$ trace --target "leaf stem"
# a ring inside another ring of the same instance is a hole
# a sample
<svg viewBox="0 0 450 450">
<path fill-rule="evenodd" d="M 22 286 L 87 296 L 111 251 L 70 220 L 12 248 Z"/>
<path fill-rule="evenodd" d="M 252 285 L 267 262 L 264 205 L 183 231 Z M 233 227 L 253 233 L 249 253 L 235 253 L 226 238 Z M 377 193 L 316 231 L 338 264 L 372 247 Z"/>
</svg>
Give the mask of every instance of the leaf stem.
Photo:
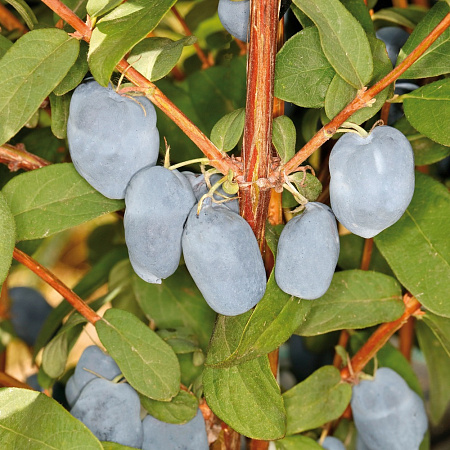
<svg viewBox="0 0 450 450">
<path fill-rule="evenodd" d="M 336 116 L 326 125 L 318 131 L 302 149 L 280 169 L 287 174 L 295 172 L 302 163 L 317 149 L 325 142 L 333 136 L 340 125 L 344 122 L 356 111 L 366 106 L 376 95 L 382 91 L 397 79 L 416 61 L 420 58 L 423 54 L 450 25 L 450 12 L 444 18 L 418 46 L 408 55 L 403 62 L 368 90 L 360 90 L 354 100 L 350 103 Z"/>
<path fill-rule="evenodd" d="M 369 270 L 373 247 L 373 238 L 367 238 L 369 239 L 365 239 L 363 251 L 360 268 L 362 270 Z"/>
<path fill-rule="evenodd" d="M 204 52 L 201 48 L 197 41 L 193 45 L 195 49 L 198 56 L 202 63 L 202 68 L 207 68 L 213 66 Z M 186 36 L 192 36 L 192 33 L 184 18 L 181 15 L 175 5 L 171 9 L 174 14 L 185 32 Z"/>
<path fill-rule="evenodd" d="M 57 277 L 50 271 L 46 268 L 42 266 L 34 259 L 20 250 L 15 248 L 13 252 L 13 257 L 19 262 L 27 267 L 53 288 L 60 294 L 84 317 L 92 324 L 94 324 L 102 318 L 93 310 L 76 294 L 69 288 Z"/>
<path fill-rule="evenodd" d="M 371 336 L 359 351 L 355 354 L 351 360 L 351 365 L 352 371 L 355 375 L 362 371 L 367 364 L 386 343 L 394 333 L 404 325 L 412 315 L 420 310 L 421 304 L 409 293 L 407 293 L 402 297 L 405 304 L 405 310 L 402 316 L 395 321 L 382 324 L 378 328 Z M 351 371 L 348 366 L 341 370 L 341 378 L 345 381 L 352 381 L 352 376 Z"/>
<path fill-rule="evenodd" d="M 34 170 L 51 164 L 50 162 L 26 151 L 24 146 L 21 143 L 15 146 L 7 144 L 3 144 L 0 148 L 0 163 L 7 164 L 10 171 L 14 172 L 20 169 L 29 170 Z"/>
</svg>

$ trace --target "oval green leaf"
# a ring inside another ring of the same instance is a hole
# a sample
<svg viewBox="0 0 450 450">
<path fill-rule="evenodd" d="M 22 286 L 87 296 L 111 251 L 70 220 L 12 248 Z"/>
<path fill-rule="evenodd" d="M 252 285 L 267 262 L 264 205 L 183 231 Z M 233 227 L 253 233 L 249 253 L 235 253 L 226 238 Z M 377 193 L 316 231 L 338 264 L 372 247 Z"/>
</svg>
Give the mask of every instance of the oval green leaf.
<svg viewBox="0 0 450 450">
<path fill-rule="evenodd" d="M 118 365 L 129 384 L 142 394 L 155 400 L 169 401 L 179 392 L 180 382 L 180 367 L 176 356 L 171 347 L 167 344 L 152 330 L 129 312 L 117 309 L 108 309 L 102 320 L 97 321 L 95 326 L 102 343 Z"/>
<path fill-rule="evenodd" d="M 450 78 L 446 78 L 427 85 L 411 92 L 405 95 L 403 104 L 406 117 L 413 127 L 421 133 L 438 143 L 446 146 L 450 146 L 450 134 L 448 130 L 448 126 L 442 124 L 450 124 Z"/>
<path fill-rule="evenodd" d="M 164 402 L 153 400 L 147 397 L 140 395 L 141 404 L 147 411 L 151 415 L 161 421 L 174 424 L 184 424 L 195 418 L 198 408 L 198 400 L 192 393 L 181 390 L 178 394 L 168 402 Z"/>
<path fill-rule="evenodd" d="M 344 80 L 355 88 L 360 89 L 372 79 L 373 65 L 372 54 L 366 33 L 358 21 L 344 6 L 339 0 L 317 0 L 313 2 L 309 0 L 293 0 L 294 4 L 300 8 L 316 25 L 319 31 L 321 44 L 324 53 L 333 68 Z"/>
<path fill-rule="evenodd" d="M 240 108 L 225 115 L 215 124 L 211 132 L 211 140 L 218 149 L 227 152 L 233 150 L 238 143 L 244 130 L 245 118 L 245 108 Z"/>
<path fill-rule="evenodd" d="M 450 195 L 446 187 L 426 175 L 416 172 L 416 184 L 413 199 L 401 219 L 374 238 L 378 248 L 392 269 L 400 283 L 404 286 L 427 308 L 434 313 L 441 316 L 450 317 L 450 299 L 448 285 L 450 278 L 450 245 L 448 227 L 450 220 Z"/>
<path fill-rule="evenodd" d="M 130 0 L 123 3 L 101 19 L 92 33 L 88 58 L 90 70 L 97 81 L 103 86 L 107 86 L 115 66 L 131 48 L 147 36 L 160 21 L 170 8 L 175 4 L 177 0 L 160 0 L 156 2 L 150 2 L 146 0 Z"/>
<path fill-rule="evenodd" d="M 66 75 L 78 56 L 79 48 L 79 42 L 60 29 L 38 29 L 30 32 L 21 37 L 0 60 L 0 89 L 3 94 L 0 99 L 0 142 L 4 143 L 12 137 L 27 123 L 44 100 Z"/>
<path fill-rule="evenodd" d="M 0 393 L 0 403 L 1 407 L 0 420 L 0 440 L 2 448 L 11 449 L 43 450 L 48 449 L 68 449 L 83 448 L 83 450 L 102 450 L 102 446 L 97 439 L 83 423 L 76 419 L 57 402 L 44 394 L 29 390 L 14 388 L 1 388 Z"/>
<path fill-rule="evenodd" d="M 279 387 L 272 374 L 267 356 L 259 358 L 228 368 L 220 369 L 206 368 L 203 373 L 203 382 L 206 399 L 209 406 L 218 417 L 239 433 L 252 438 L 262 440 L 270 440 L 279 439 L 285 435 L 285 411 Z"/>
<path fill-rule="evenodd" d="M 286 42 L 277 55 L 276 60 L 274 87 L 274 95 L 281 99 L 306 108 L 319 108 L 323 106 L 326 92 L 335 72 L 322 51 L 320 43 L 319 33 L 316 27 L 309 27 L 296 34 Z"/>
<path fill-rule="evenodd" d="M 286 409 L 287 419 L 287 429 L 286 434 L 290 435 L 313 429 L 340 417 L 347 407 L 351 398 L 351 387 L 349 384 L 342 382 L 339 370 L 332 366 L 324 366 L 315 372 L 305 380 L 283 394 L 283 398 Z"/>
<path fill-rule="evenodd" d="M 13 215 L 2 192 L 0 190 L 0 236 L 3 236 L 0 240 L 0 286 L 2 285 L 8 274 L 11 265 L 13 252 L 15 243 L 15 223 Z"/>
<path fill-rule="evenodd" d="M 49 166 L 16 176 L 6 184 L 2 191 L 15 218 L 17 230 L 16 235 L 17 241 L 43 238 L 75 226 L 100 216 L 104 214 L 122 209 L 124 205 L 123 200 L 110 200 L 99 193 L 80 176 L 72 164 L 64 163 Z"/>
<path fill-rule="evenodd" d="M 277 152 L 281 159 L 282 163 L 285 163 L 291 159 L 295 154 L 296 136 L 296 129 L 294 124 L 290 118 L 284 115 L 275 118 L 273 121 L 273 127 L 272 142 Z"/>
</svg>

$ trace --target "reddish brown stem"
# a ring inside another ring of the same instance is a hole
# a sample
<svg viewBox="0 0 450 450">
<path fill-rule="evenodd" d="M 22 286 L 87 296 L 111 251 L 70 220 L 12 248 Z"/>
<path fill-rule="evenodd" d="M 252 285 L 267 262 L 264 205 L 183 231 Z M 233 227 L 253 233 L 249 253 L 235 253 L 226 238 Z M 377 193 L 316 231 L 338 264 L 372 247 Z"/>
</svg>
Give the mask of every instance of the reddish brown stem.
<svg viewBox="0 0 450 450">
<path fill-rule="evenodd" d="M 0 3 L 0 23 L 6 30 L 11 31 L 17 29 L 23 34 L 27 33 L 28 31 L 27 27 L 21 23 L 17 17 L 4 5 Z"/>
<path fill-rule="evenodd" d="M 365 239 L 364 247 L 362 257 L 360 269 L 363 270 L 369 270 L 373 247 L 373 238 L 368 238 L 370 239 Z"/>
<path fill-rule="evenodd" d="M 28 170 L 32 170 L 40 168 L 51 164 L 50 162 L 26 151 L 22 145 L 13 146 L 8 144 L 3 144 L 0 148 L 0 163 L 7 164 L 10 171 L 16 171 L 20 169 Z"/>
<path fill-rule="evenodd" d="M 198 43 L 199 42 L 197 42 L 193 44 L 197 54 L 199 58 L 202 62 L 202 68 L 205 68 L 212 67 L 212 65 Z M 188 36 L 192 36 L 192 33 L 185 20 L 180 14 L 176 7 L 172 6 L 172 11 L 176 17 L 183 29 L 187 37 Z"/>
<path fill-rule="evenodd" d="M 380 118 L 383 122 L 385 124 L 389 123 L 388 122 L 389 113 L 391 105 L 389 102 L 385 102 L 381 109 Z"/>
<path fill-rule="evenodd" d="M 102 318 L 93 310 L 76 294 L 69 288 L 58 278 L 50 271 L 46 268 L 42 266 L 34 259 L 15 247 L 13 254 L 14 259 L 27 267 L 53 288 L 60 294 L 84 317 L 92 324 L 94 324 Z"/>
<path fill-rule="evenodd" d="M 406 323 L 402 327 L 399 332 L 400 344 L 399 348 L 404 357 L 409 361 L 411 361 L 411 356 L 414 340 L 414 318 L 410 317 Z"/>
<path fill-rule="evenodd" d="M 353 379 L 352 373 L 356 375 L 363 370 L 367 364 L 385 344 L 395 332 L 403 326 L 412 315 L 420 310 L 421 304 L 410 294 L 408 293 L 404 295 L 403 300 L 405 304 L 405 311 L 401 317 L 395 321 L 386 323 L 381 325 L 377 329 L 359 351 L 355 354 L 351 360 L 351 370 L 348 366 L 341 370 L 341 377 L 344 381 Z"/>
<path fill-rule="evenodd" d="M 270 183 L 267 183 L 271 167 L 271 148 L 273 101 L 273 91 L 275 60 L 277 45 L 277 28 L 278 22 L 279 0 L 268 0 L 264 2 L 251 1 L 250 38 L 248 60 L 246 114 L 242 153 L 244 172 L 241 182 L 240 197 L 241 214 L 245 218 L 252 228 L 262 250 L 264 233 L 270 198 Z"/>
<path fill-rule="evenodd" d="M 328 124 L 318 131 L 308 143 L 289 161 L 282 168 L 286 174 L 296 171 L 301 164 L 318 148 L 335 134 L 340 125 L 348 119 L 353 113 L 359 109 L 369 105 L 371 100 L 379 93 L 392 83 L 410 67 L 435 41 L 450 25 L 450 12 L 444 18 L 420 44 L 411 53 L 403 62 L 381 80 L 366 91 L 363 90 L 359 91 L 357 97 L 350 103 L 333 119 Z"/>
<path fill-rule="evenodd" d="M 0 386 L 7 387 L 13 387 L 31 390 L 33 390 L 33 388 L 28 385 L 29 384 L 24 383 L 9 375 L 4 372 L 0 372 Z"/>
</svg>

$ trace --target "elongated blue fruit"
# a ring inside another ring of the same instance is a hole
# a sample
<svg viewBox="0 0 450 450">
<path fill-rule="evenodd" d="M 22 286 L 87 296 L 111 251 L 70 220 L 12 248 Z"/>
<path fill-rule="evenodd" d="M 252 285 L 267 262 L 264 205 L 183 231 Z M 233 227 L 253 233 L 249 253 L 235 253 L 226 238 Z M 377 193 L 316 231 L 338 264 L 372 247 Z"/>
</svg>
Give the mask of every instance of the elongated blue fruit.
<svg viewBox="0 0 450 450">
<path fill-rule="evenodd" d="M 247 42 L 249 37 L 249 28 L 250 6 L 250 0 L 237 1 L 227 0 L 219 0 L 218 11 L 219 19 L 226 30 L 233 36 L 242 41 Z"/>
<path fill-rule="evenodd" d="M 205 423 L 203 416 L 199 408 L 197 414 L 192 420 L 184 424 L 174 424 L 162 422 L 148 414 L 142 421 L 144 436 L 142 450 L 170 449 L 179 450 L 207 450 L 209 449 Z"/>
<path fill-rule="evenodd" d="M 104 379 L 98 378 L 89 382 L 83 389 L 78 399 L 70 412 L 75 417 L 85 424 L 99 440 L 115 442 L 130 447 L 141 448 L 143 439 L 143 430 L 140 418 L 140 402 L 138 394 L 131 386 L 125 383 L 114 383 Z"/>
<path fill-rule="evenodd" d="M 240 216 L 224 206 L 217 205 L 213 207 L 207 199 L 197 217 L 197 204 L 190 212 L 182 238 L 182 244 L 185 263 L 198 288 L 211 308 L 222 315 L 233 316 L 246 312 L 258 303 L 264 294 L 266 286 L 266 276 L 263 262 L 256 239 L 248 223 Z"/>
<path fill-rule="evenodd" d="M 332 210 L 339 221 L 351 232 L 365 238 L 371 238 L 398 221 L 405 211 L 411 201 L 414 191 L 415 180 L 414 175 L 414 156 L 412 148 L 407 138 L 397 129 L 387 126 L 377 127 L 365 138 L 353 133 L 348 133 L 341 137 L 334 146 L 329 159 L 330 177 L 330 198 Z"/>
<path fill-rule="evenodd" d="M 351 404 L 355 424 L 358 431 L 358 436 L 369 450 L 387 449 L 394 450 L 418 450 L 427 429 L 427 417 L 423 401 L 407 384 L 401 376 L 391 369 L 383 367 L 378 369 L 373 380 L 363 380 L 358 384 L 353 386 Z"/>
<path fill-rule="evenodd" d="M 131 97 L 118 94 L 111 86 L 106 88 L 101 86 L 95 81 L 91 80 L 80 85 L 76 88 L 71 99 L 67 130 L 68 143 L 71 157 L 75 167 L 82 177 L 97 190 L 105 196 L 112 199 L 124 199 L 126 187 L 131 178 L 137 171 L 146 166 L 155 164 L 157 160 L 159 151 L 159 135 L 156 125 L 156 111 L 151 102 L 145 97 Z"/>
<path fill-rule="evenodd" d="M 150 283 L 161 283 L 161 280 L 173 274 L 177 269 L 181 255 L 181 239 L 184 224 L 189 213 L 196 200 L 189 181 L 176 170 L 171 170 L 158 166 L 142 168 L 131 180 L 127 189 L 125 198 L 126 208 L 124 219 L 125 237 L 131 263 L 138 276 Z"/>
<path fill-rule="evenodd" d="M 340 248 L 339 239 L 335 217 L 329 207 L 321 203 L 315 202 L 308 202 L 303 213 L 290 220 L 283 229 L 278 244 L 275 271 L 275 279 L 280 289 L 289 294 L 302 299 L 311 300 L 321 297 L 329 288 L 337 262 Z"/>
</svg>

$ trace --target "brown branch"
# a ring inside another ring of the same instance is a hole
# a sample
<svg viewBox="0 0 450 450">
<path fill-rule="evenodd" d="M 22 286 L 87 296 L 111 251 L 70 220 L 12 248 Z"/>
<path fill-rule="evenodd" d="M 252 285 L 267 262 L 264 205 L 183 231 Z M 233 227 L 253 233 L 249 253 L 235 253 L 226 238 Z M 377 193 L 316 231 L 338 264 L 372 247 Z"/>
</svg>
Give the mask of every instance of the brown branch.
<svg viewBox="0 0 450 450">
<path fill-rule="evenodd" d="M 20 381 L 4 372 L 0 372 L 0 386 L 7 387 L 14 387 L 31 390 L 35 390 L 27 384 Z"/>
<path fill-rule="evenodd" d="M 27 33 L 28 31 L 27 27 L 23 24 L 20 21 L 6 6 L 0 3 L 0 23 L 6 30 L 11 31 L 17 29 L 23 34 Z"/>
<path fill-rule="evenodd" d="M 46 268 L 42 266 L 34 259 L 15 247 L 13 254 L 14 259 L 27 267 L 64 297 L 76 310 L 92 324 L 94 324 L 102 318 L 93 310 L 76 294 L 69 288 L 58 278 L 50 271 Z"/>
<path fill-rule="evenodd" d="M 351 371 L 348 366 L 341 370 L 341 378 L 345 381 L 351 381 L 353 378 L 352 373 L 356 375 L 363 370 L 367 364 L 386 343 L 394 333 L 404 325 L 412 315 L 420 310 L 421 304 L 410 294 L 408 293 L 404 295 L 403 300 L 405 304 L 405 311 L 401 317 L 395 321 L 381 324 L 359 351 L 355 354 L 351 360 Z"/>
<path fill-rule="evenodd" d="M 202 62 L 202 68 L 212 67 L 213 65 L 208 58 L 197 42 L 193 44 L 197 54 L 199 58 Z M 180 14 L 176 7 L 172 6 L 172 11 L 176 17 L 185 32 L 186 36 L 192 36 L 192 33 L 185 20 Z"/>
<path fill-rule="evenodd" d="M 393 2 L 392 2 L 394 7 L 403 8 L 408 8 L 408 0 L 393 0 Z"/>
<path fill-rule="evenodd" d="M 270 198 L 270 183 L 267 183 L 271 169 L 272 134 L 273 94 L 275 60 L 277 47 L 277 35 L 279 0 L 268 0 L 264 2 L 251 1 L 251 14 L 247 82 L 246 119 L 243 139 L 242 156 L 244 167 L 244 174 L 240 181 L 240 201 L 241 213 L 252 228 L 262 250 L 264 233 Z"/>
<path fill-rule="evenodd" d="M 399 333 L 400 343 L 399 350 L 410 363 L 411 359 L 412 348 L 414 343 L 414 318 L 410 317 L 400 330 Z"/>
<path fill-rule="evenodd" d="M 382 107 L 381 110 L 380 116 L 380 120 L 382 120 L 384 124 L 387 124 L 388 122 L 389 113 L 391 105 L 389 102 L 385 102 Z"/>
<path fill-rule="evenodd" d="M 340 334 L 339 340 L 337 345 L 340 346 L 345 349 L 349 340 L 350 336 L 350 335 L 347 330 L 342 330 Z M 336 352 L 334 356 L 333 362 L 333 366 L 337 368 L 340 368 L 342 363 L 342 359 L 338 353 Z"/>
<path fill-rule="evenodd" d="M 373 238 L 367 238 L 369 239 L 365 239 L 364 247 L 362 257 L 360 269 L 363 270 L 369 270 L 373 247 Z"/>
<path fill-rule="evenodd" d="M 371 100 L 403 74 L 439 37 L 450 25 L 450 12 L 444 18 L 420 44 L 406 57 L 404 61 L 381 80 L 367 90 L 361 90 L 352 102 L 347 105 L 342 111 L 325 126 L 317 132 L 309 142 L 289 161 L 281 168 L 287 175 L 296 171 L 301 164 L 318 148 L 335 134 L 340 125 L 344 122 L 355 112 L 360 109 L 369 105 Z"/>
<path fill-rule="evenodd" d="M 29 170 L 34 170 L 51 164 L 50 162 L 26 151 L 24 146 L 21 143 L 15 146 L 7 144 L 0 146 L 0 163 L 7 164 L 10 171 L 16 171 L 20 169 Z"/>
</svg>

